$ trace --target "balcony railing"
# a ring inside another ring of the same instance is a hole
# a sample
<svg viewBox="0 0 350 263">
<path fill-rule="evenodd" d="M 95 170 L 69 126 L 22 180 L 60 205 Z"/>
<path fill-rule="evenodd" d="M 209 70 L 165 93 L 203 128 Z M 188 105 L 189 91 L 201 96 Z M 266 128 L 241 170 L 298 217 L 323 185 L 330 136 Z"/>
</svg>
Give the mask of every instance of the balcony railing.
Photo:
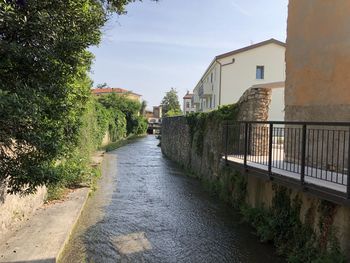
<svg viewBox="0 0 350 263">
<path fill-rule="evenodd" d="M 204 97 L 211 96 L 213 93 L 213 88 L 212 84 L 206 84 L 202 85 L 199 89 L 198 92 L 199 97 Z"/>
<path fill-rule="evenodd" d="M 263 173 L 272 178 L 276 176 L 287 178 L 298 182 L 304 186 L 310 185 L 337 192 L 346 199 L 350 198 L 350 161 L 349 157 L 350 153 L 350 123 L 331 123 L 309 122 L 233 122 L 235 123 L 224 123 L 224 158 L 227 163 L 234 163 L 242 166 L 246 169 L 252 168 L 258 170 Z"/>
</svg>

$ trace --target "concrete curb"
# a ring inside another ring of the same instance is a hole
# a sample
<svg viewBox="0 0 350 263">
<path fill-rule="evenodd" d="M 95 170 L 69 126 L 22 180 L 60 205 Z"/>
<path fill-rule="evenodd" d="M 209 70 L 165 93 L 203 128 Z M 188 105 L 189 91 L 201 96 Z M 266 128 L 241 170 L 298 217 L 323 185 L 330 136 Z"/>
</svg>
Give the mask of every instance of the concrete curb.
<svg viewBox="0 0 350 263">
<path fill-rule="evenodd" d="M 74 230 L 77 225 L 77 224 L 86 205 L 88 199 L 91 192 L 90 188 L 89 191 L 86 192 L 85 196 L 84 200 L 85 199 L 72 225 L 70 230 L 59 251 L 56 257 L 55 262 L 59 262 L 61 257 L 62 256 L 66 246 L 68 244 Z"/>
<path fill-rule="evenodd" d="M 21 262 L 38 262 L 42 263 L 49 262 L 59 262 L 83 211 L 86 205 L 91 189 L 87 187 L 77 189 L 68 194 L 64 201 L 57 201 L 56 203 L 45 205 L 37 210 L 21 227 L 8 236 L 0 238 L 0 262 L 8 263 Z M 91 158 L 92 166 L 100 166 L 103 160 L 104 151 L 97 151 Z"/>
<path fill-rule="evenodd" d="M 47 262 L 57 262 L 70 238 L 73 230 L 76 225 L 88 199 L 90 188 L 81 188 L 70 193 L 64 202 L 59 202 L 38 209 L 32 218 L 28 221 L 6 241 L 0 243 L 0 262 Z"/>
</svg>

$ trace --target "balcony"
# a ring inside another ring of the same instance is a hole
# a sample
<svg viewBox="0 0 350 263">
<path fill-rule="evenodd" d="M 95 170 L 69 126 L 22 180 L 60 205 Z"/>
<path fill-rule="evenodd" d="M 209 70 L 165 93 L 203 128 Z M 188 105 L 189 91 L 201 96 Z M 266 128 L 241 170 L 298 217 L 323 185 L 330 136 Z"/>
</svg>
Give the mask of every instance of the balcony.
<svg viewBox="0 0 350 263">
<path fill-rule="evenodd" d="M 200 99 L 198 94 L 194 93 L 193 97 L 192 98 L 192 105 L 199 104 L 200 103 Z"/>
<path fill-rule="evenodd" d="M 199 88 L 198 94 L 200 98 L 209 97 L 213 95 L 213 87 L 211 83 L 206 83 L 204 84 L 200 87 Z"/>
<path fill-rule="evenodd" d="M 223 161 L 228 165 L 232 165 L 245 173 L 264 177 L 268 180 L 271 180 L 321 196 L 326 199 L 333 202 L 350 204 L 350 145 L 350 123 L 283 122 L 236 122 L 224 124 L 224 146 Z"/>
</svg>

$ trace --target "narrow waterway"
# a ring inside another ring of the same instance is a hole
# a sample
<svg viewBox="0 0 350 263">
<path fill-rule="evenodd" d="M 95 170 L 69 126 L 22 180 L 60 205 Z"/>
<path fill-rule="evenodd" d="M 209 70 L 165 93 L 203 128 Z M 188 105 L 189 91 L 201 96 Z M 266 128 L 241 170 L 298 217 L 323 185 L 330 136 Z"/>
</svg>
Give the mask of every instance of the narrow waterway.
<svg viewBox="0 0 350 263">
<path fill-rule="evenodd" d="M 162 156 L 157 140 L 152 135 L 138 140 L 113 152 L 106 154 L 103 166 L 103 176 L 99 184 L 98 189 L 89 200 L 71 240 L 68 244 L 62 259 L 63 262 L 279 262 L 271 246 L 259 243 L 251 228 L 241 222 L 239 215 L 231 208 L 207 193 L 198 181 L 185 176 L 184 172 L 172 162 Z"/>
</svg>

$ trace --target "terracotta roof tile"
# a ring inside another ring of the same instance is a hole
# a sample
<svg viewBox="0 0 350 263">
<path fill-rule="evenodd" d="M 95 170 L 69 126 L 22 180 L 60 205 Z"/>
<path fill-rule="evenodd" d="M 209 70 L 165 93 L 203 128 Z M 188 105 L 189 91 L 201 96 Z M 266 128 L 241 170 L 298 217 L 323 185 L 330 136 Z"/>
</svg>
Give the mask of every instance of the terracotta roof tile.
<svg viewBox="0 0 350 263">
<path fill-rule="evenodd" d="M 189 93 L 187 94 L 182 98 L 185 99 L 192 99 L 193 95 L 191 92 L 191 94 Z"/>
<path fill-rule="evenodd" d="M 114 93 L 112 92 L 119 93 L 127 93 L 129 92 L 134 95 L 142 97 L 141 96 L 141 95 L 134 93 L 125 89 L 119 88 L 95 88 L 91 90 L 93 94 L 110 93 Z"/>
</svg>

